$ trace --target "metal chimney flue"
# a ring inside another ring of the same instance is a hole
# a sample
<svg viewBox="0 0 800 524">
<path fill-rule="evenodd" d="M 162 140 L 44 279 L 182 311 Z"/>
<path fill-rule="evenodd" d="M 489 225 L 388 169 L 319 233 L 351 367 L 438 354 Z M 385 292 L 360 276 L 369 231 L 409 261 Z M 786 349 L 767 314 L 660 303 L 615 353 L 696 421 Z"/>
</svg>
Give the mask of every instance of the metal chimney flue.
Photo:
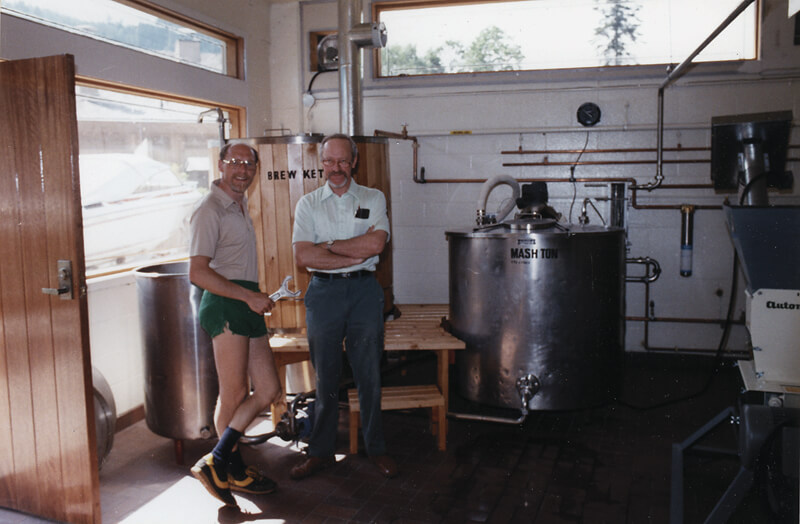
<svg viewBox="0 0 800 524">
<path fill-rule="evenodd" d="M 385 47 L 387 35 L 384 23 L 362 23 L 362 0 L 339 0 L 338 7 L 339 82 L 340 92 L 340 132 L 353 136 L 363 136 L 363 127 L 362 62 L 361 47 Z"/>
</svg>

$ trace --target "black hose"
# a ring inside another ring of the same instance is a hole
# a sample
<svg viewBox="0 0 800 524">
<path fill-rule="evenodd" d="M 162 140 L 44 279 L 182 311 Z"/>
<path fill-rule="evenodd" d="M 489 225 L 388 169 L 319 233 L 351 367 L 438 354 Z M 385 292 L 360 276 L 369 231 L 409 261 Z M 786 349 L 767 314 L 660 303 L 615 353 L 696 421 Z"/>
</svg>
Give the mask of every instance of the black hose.
<svg viewBox="0 0 800 524">
<path fill-rule="evenodd" d="M 712 365 L 705 383 L 703 387 L 697 391 L 686 396 L 672 399 L 647 406 L 641 406 L 630 404 L 618 399 L 617 403 L 623 406 L 636 410 L 645 411 L 664 407 L 681 402 L 693 399 L 706 393 L 711 385 L 722 364 L 722 355 L 727 345 L 733 320 L 733 314 L 738 286 L 738 275 L 739 267 L 738 257 L 735 251 L 734 252 L 730 298 L 722 335 L 716 351 Z"/>
<path fill-rule="evenodd" d="M 744 205 L 745 198 L 747 194 L 751 191 L 754 184 L 762 179 L 766 177 L 766 173 L 761 173 L 755 177 L 750 180 L 744 187 L 742 191 L 742 194 L 739 200 L 739 204 L 740 206 Z"/>
<path fill-rule="evenodd" d="M 337 71 L 335 70 L 327 70 L 325 71 L 318 71 L 314 73 L 309 82 L 307 93 L 311 94 L 311 89 L 313 84 L 315 80 L 320 74 L 328 72 Z"/>
</svg>

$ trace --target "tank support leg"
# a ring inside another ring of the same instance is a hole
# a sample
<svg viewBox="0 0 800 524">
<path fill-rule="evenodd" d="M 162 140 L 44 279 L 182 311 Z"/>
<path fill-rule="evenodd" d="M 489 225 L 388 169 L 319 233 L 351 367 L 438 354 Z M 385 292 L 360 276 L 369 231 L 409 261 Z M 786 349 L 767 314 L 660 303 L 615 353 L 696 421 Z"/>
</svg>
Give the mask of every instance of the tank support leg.
<svg viewBox="0 0 800 524">
<path fill-rule="evenodd" d="M 183 440 L 181 439 L 174 439 L 174 450 L 176 462 L 177 465 L 184 465 L 184 461 Z"/>
</svg>

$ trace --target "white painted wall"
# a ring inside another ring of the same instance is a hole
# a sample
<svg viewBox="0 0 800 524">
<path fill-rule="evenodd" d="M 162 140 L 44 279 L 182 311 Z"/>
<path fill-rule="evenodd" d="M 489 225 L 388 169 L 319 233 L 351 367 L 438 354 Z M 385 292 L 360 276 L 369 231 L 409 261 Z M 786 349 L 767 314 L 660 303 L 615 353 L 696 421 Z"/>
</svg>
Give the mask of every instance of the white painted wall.
<svg viewBox="0 0 800 524">
<path fill-rule="evenodd" d="M 112 390 L 118 415 L 123 414 L 143 404 L 144 400 L 143 344 L 139 321 L 137 292 L 133 272 L 128 272 L 120 275 L 89 279 L 87 283 L 87 293 L 90 327 L 89 333 L 92 363 L 103 375 Z"/>
<path fill-rule="evenodd" d="M 569 167 L 502 167 L 503 162 L 542 161 L 542 156 L 502 155 L 503 151 L 522 149 L 575 149 L 656 147 L 657 91 L 666 76 L 662 67 L 598 71 L 474 75 L 416 80 L 371 79 L 370 61 L 367 57 L 364 87 L 364 131 L 369 135 L 376 129 L 397 132 L 407 123 L 409 135 L 419 137 L 419 165 L 424 167 L 426 179 L 475 180 L 505 173 L 516 178 L 567 178 Z M 665 90 L 664 147 L 709 147 L 711 117 L 721 115 L 789 110 L 800 116 L 800 47 L 792 44 L 794 19 L 787 19 L 786 0 L 766 0 L 763 11 L 761 60 L 749 63 L 695 67 Z M 439 303 L 448 302 L 448 258 L 445 231 L 473 226 L 480 183 L 415 184 L 412 180 L 412 151 L 410 141 L 392 141 L 390 147 L 395 296 L 398 303 Z M 664 273 L 650 289 L 656 317 L 724 318 L 730 289 L 733 252 L 721 210 L 698 210 L 695 215 L 693 276 L 679 277 L 680 213 L 676 210 L 628 209 L 629 257 L 655 257 Z M 284 126 L 294 114 L 299 116 L 289 127 L 305 132 L 326 133 L 338 131 L 338 73 L 324 73 L 315 80 L 312 91 L 316 101 L 310 109 L 302 106 L 301 92 L 283 89 L 272 92 L 273 108 Z M 297 28 L 299 22 L 304 91 L 312 76 L 308 63 L 308 32 L 336 29 L 336 1 L 313 0 L 271 5 L 270 30 L 273 41 L 291 42 L 298 39 Z M 716 349 L 721 333 L 719 325 L 651 324 L 650 346 L 672 348 Z M 720 205 L 724 197 L 708 189 L 663 189 L 638 193 L 639 205 Z M 655 179 L 655 165 L 579 166 L 576 177 L 631 177 L 644 184 Z M 710 184 L 708 164 L 664 164 L 665 184 Z M 577 107 L 586 100 L 598 103 L 603 111 L 602 123 L 587 131 L 574 120 Z M 590 196 L 607 219 L 608 188 L 577 184 L 574 222 L 582 200 Z M 550 183 L 551 206 L 568 216 L 573 196 L 572 184 Z M 644 316 L 644 286 L 629 283 L 626 296 L 628 316 Z M 644 337 L 642 322 L 627 322 L 626 350 L 641 351 Z M 274 79 L 296 76 L 298 63 L 287 62 L 272 71 Z M 799 204 L 798 190 L 772 197 L 773 204 Z M 492 193 L 489 208 L 496 209 L 511 192 L 502 187 Z M 744 329 L 735 327 L 729 347 L 744 348 Z M 736 318 L 744 313 L 741 282 Z M 800 143 L 800 131 L 793 129 L 792 144 Z M 630 274 L 641 274 L 641 267 L 630 266 Z M 575 160 L 576 155 L 551 158 L 555 160 Z M 622 155 L 615 159 L 635 159 L 642 155 Z M 788 165 L 800 176 L 800 163 Z M 600 223 L 596 214 L 589 214 L 593 224 Z M 453 135 L 452 131 L 469 131 L 470 135 Z M 595 155 L 582 160 L 603 158 Z"/>
</svg>

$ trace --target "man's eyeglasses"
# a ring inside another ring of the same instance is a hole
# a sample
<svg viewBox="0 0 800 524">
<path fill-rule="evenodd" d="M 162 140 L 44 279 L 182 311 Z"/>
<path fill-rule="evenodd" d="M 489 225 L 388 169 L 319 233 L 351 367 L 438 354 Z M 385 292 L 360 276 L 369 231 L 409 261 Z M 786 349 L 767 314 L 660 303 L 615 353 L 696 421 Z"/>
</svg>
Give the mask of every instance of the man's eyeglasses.
<svg viewBox="0 0 800 524">
<path fill-rule="evenodd" d="M 256 165 L 254 162 L 247 160 L 229 159 L 225 159 L 221 162 L 227 165 L 235 167 L 240 166 L 244 167 L 245 169 L 250 170 L 255 169 Z"/>
<path fill-rule="evenodd" d="M 348 160 L 340 160 L 338 161 L 330 159 L 323 159 L 321 164 L 327 168 L 332 168 L 338 165 L 338 167 L 343 168 L 350 167 L 352 161 Z"/>
</svg>

